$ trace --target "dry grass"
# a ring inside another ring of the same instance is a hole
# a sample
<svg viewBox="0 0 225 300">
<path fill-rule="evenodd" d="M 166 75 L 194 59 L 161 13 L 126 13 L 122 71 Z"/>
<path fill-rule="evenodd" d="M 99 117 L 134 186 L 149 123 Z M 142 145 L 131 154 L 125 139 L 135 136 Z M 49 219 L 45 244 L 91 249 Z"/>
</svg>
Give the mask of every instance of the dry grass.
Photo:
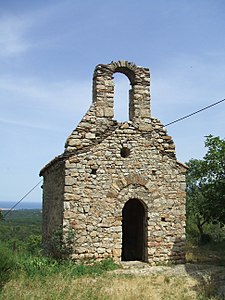
<svg viewBox="0 0 225 300">
<path fill-rule="evenodd" d="M 185 278 L 170 277 L 161 275 L 152 275 L 144 277 L 136 277 L 117 275 L 108 275 L 96 277 L 83 277 L 76 279 L 67 279 L 59 275 L 48 277 L 46 277 L 45 281 L 40 281 L 40 278 L 38 279 L 19 278 L 15 280 L 12 280 L 6 284 L 0 298 L 6 300 L 16 300 L 14 299 L 29 300 L 39 299 L 48 300 L 63 300 L 69 299 L 80 300 L 133 300 L 140 299 L 145 300 L 149 299 L 154 300 L 159 300 L 163 299 L 173 300 L 198 299 L 197 293 L 195 290 L 197 283 L 194 279 L 186 277 Z"/>
<path fill-rule="evenodd" d="M 139 277 L 123 278 L 119 277 L 109 281 L 107 287 L 103 288 L 104 292 L 108 297 L 107 299 L 114 300 L 119 300 L 117 299 L 126 300 L 134 300 L 138 299 L 147 300 L 147 299 L 156 300 L 166 299 L 170 300 L 178 299 L 182 300 L 189 299 L 197 299 L 197 293 L 193 289 L 197 283 L 195 280 L 189 279 L 184 280 L 179 278 L 163 276 L 164 275 L 153 275 L 145 277 Z"/>
<path fill-rule="evenodd" d="M 182 273 L 168 275 L 164 272 L 147 275 L 143 276 L 127 275 L 115 273 L 104 273 L 100 276 L 90 275 L 83 275 L 79 277 L 71 276 L 69 268 L 68 272 L 48 273 L 44 276 L 35 275 L 30 277 L 24 273 L 19 273 L 5 285 L 0 295 L 0 300 L 65 300 L 69 299 L 78 300 L 135 300 L 139 299 L 144 300 L 208 300 L 225 299 L 213 296 L 219 279 L 215 276 L 202 277 L 201 280 L 192 274 L 193 272 Z M 212 262 L 216 265 L 223 264 L 225 256 L 222 245 L 214 246 L 207 245 L 202 247 L 196 247 L 189 245 L 187 252 L 187 261 L 192 262 L 201 262 L 203 268 L 207 266 L 203 264 Z"/>
</svg>

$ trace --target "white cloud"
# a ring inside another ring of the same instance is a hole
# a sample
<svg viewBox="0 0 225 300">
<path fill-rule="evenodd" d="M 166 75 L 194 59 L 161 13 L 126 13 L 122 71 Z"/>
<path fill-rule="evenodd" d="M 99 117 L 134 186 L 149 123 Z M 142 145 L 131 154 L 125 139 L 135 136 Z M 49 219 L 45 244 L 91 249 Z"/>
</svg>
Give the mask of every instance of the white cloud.
<svg viewBox="0 0 225 300">
<path fill-rule="evenodd" d="M 71 81 L 57 82 L 50 82 L 46 83 L 34 78 L 21 78 L 5 76 L 0 79 L 0 88 L 2 95 L 0 117 L 0 122 L 20 126 L 40 129 L 44 129 L 58 131 L 62 130 L 61 126 L 67 119 L 72 120 L 71 125 L 72 126 L 74 122 L 78 122 L 88 109 L 92 101 L 91 96 L 92 91 L 90 82 L 75 82 Z"/>
<path fill-rule="evenodd" d="M 31 21 L 27 18 L 23 17 L 18 17 L 10 15 L 5 15 L 0 18 L 0 55 L 3 56 L 13 56 L 27 51 L 31 46 L 25 36 L 27 32 L 31 25 Z"/>
<path fill-rule="evenodd" d="M 54 46 L 54 40 L 58 40 L 58 37 L 44 37 L 46 32 L 44 28 L 45 24 L 52 18 L 59 13 L 60 7 L 62 8 L 62 5 L 54 5 L 52 6 L 47 6 L 41 9 L 30 11 L 24 11 L 23 13 L 15 15 L 10 13 L 6 13 L 2 12 L 0 16 L 0 56 L 4 58 L 5 57 L 11 57 L 23 54 L 32 49 L 37 47 L 41 47 L 48 48 Z M 41 27 L 43 31 L 40 32 L 35 30 L 37 29 L 40 30 Z"/>
<path fill-rule="evenodd" d="M 52 128 L 38 124 L 21 121 L 18 121 L 4 118 L 0 118 L 0 123 L 2 123 L 8 125 L 12 125 L 18 127 L 18 126 L 23 127 L 25 127 L 35 129 L 47 130 L 51 131 L 54 129 Z"/>
<path fill-rule="evenodd" d="M 49 82 L 45 83 L 35 78 L 28 78 L 24 77 L 20 78 L 11 76 L 3 76 L 0 79 L 0 87 L 1 91 L 5 91 L 9 94 L 13 94 L 18 96 L 21 101 L 28 101 L 28 97 L 30 102 L 37 100 L 44 103 L 48 105 L 54 105 L 54 107 L 60 107 L 61 110 L 64 106 L 71 109 L 71 102 L 73 101 L 75 107 L 77 103 L 81 103 L 85 106 L 85 103 L 91 102 L 91 85 L 89 81 L 70 81 L 70 80 L 58 82 Z"/>
<path fill-rule="evenodd" d="M 65 0 L 65 1 L 52 4 L 40 5 L 36 9 L 30 10 L 21 10 L 21 14 L 14 14 L 6 12 L 3 9 L 0 14 L 0 57 L 4 58 L 7 57 L 11 58 L 11 57 L 23 54 L 35 48 L 42 48 L 46 49 L 48 48 L 59 47 L 61 39 L 69 32 L 62 31 L 58 20 L 67 12 L 69 5 L 74 2 Z"/>
</svg>

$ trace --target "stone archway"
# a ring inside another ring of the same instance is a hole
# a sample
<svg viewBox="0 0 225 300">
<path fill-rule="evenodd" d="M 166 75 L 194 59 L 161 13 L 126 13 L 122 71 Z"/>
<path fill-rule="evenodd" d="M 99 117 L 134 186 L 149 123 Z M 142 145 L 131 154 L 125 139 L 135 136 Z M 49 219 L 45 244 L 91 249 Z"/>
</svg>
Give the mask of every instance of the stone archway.
<svg viewBox="0 0 225 300">
<path fill-rule="evenodd" d="M 125 75 L 129 80 L 131 85 L 131 89 L 129 91 L 129 120 L 135 123 L 146 122 L 146 120 L 150 118 L 150 76 L 149 69 L 136 66 L 136 65 L 130 62 L 124 61 L 120 61 L 116 62 L 113 62 L 107 65 L 101 64 L 96 66 L 93 77 L 93 102 L 95 106 L 96 114 L 96 118 L 104 118 L 109 121 L 114 117 L 114 92 L 113 73 L 121 73 Z"/>
<path fill-rule="evenodd" d="M 141 201 L 137 199 L 129 199 L 125 204 L 122 211 L 122 261 L 132 261 L 136 260 L 141 261 L 147 261 L 146 254 L 146 246 L 147 242 L 146 240 L 147 236 L 146 215 L 147 215 L 145 207 Z"/>
</svg>

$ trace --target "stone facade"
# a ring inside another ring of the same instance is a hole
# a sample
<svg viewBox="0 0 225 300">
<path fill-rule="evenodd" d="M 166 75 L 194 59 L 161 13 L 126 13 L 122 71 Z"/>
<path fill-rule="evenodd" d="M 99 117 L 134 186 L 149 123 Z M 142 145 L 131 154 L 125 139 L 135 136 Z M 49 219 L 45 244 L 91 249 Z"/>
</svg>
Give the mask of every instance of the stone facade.
<svg viewBox="0 0 225 300">
<path fill-rule="evenodd" d="M 95 69 L 93 79 L 93 102 L 90 108 L 77 127 L 67 139 L 64 153 L 54 159 L 42 169 L 40 175 L 44 177 L 43 192 L 43 242 L 45 249 L 48 249 L 48 244 L 52 234 L 58 225 L 62 225 L 65 231 L 70 227 L 74 228 L 76 237 L 72 257 L 76 259 L 91 258 L 101 259 L 110 257 L 117 261 L 124 260 L 139 260 L 153 263 L 170 261 L 179 263 L 184 261 L 185 219 L 185 176 L 186 166 L 176 161 L 175 146 L 173 141 L 160 121 L 150 116 L 150 76 L 149 69 L 140 67 L 126 61 L 120 61 L 104 65 L 98 65 Z M 117 72 L 123 73 L 130 79 L 131 87 L 129 94 L 129 121 L 120 123 L 113 119 L 114 115 L 114 88 L 113 75 Z"/>
</svg>

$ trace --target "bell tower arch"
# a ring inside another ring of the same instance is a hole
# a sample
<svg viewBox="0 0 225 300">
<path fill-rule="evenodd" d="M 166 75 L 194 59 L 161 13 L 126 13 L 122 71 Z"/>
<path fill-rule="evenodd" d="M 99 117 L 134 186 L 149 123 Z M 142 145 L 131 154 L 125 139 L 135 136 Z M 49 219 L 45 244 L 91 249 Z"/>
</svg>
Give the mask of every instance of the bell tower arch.
<svg viewBox="0 0 225 300">
<path fill-rule="evenodd" d="M 129 91 L 129 120 L 135 123 L 145 122 L 145 121 L 150 119 L 150 73 L 148 68 L 138 67 L 133 63 L 125 61 L 120 61 L 116 62 L 113 62 L 107 65 L 101 64 L 96 67 L 94 72 L 93 81 L 93 103 L 95 104 L 96 112 L 96 117 L 102 119 L 112 120 L 114 116 L 114 90 L 113 73 L 121 73 L 127 76 L 130 82 L 131 88 Z"/>
</svg>

